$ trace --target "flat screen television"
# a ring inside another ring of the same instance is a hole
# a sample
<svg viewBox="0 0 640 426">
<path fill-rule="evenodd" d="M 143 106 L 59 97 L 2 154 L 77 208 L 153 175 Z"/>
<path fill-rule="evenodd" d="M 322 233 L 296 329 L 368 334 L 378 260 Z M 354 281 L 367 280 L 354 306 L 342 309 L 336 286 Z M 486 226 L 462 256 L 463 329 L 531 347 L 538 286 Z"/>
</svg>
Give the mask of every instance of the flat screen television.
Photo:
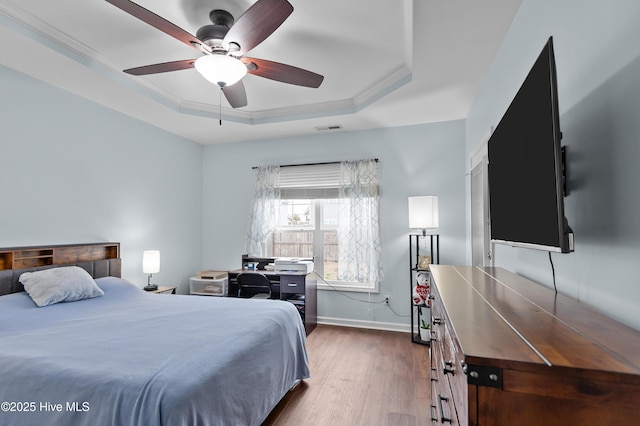
<svg viewBox="0 0 640 426">
<path fill-rule="evenodd" d="M 573 234 L 564 215 L 565 182 L 564 151 L 561 145 L 557 90 L 557 80 L 552 38 L 550 37 L 513 100 L 488 141 L 488 169 L 491 241 L 512 245 L 564 253 L 573 252 Z"/>
</svg>

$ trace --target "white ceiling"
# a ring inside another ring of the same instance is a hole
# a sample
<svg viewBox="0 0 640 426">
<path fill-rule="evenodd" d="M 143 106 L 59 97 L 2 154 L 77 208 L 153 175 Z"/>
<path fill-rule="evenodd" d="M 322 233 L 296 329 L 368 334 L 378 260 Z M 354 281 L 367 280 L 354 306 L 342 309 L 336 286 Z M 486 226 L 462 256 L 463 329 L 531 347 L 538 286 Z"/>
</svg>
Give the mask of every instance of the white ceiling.
<svg viewBox="0 0 640 426">
<path fill-rule="evenodd" d="M 289 64 L 324 75 L 325 79 L 318 89 L 290 85 L 250 75 L 243 79 L 247 92 L 248 106 L 236 109 L 231 108 L 217 87 L 208 82 L 193 69 L 138 77 L 122 73 L 123 69 L 167 61 L 198 58 L 199 52 L 102 0 L 0 0 L 0 63 L 195 142 L 207 144 L 275 138 L 318 133 L 317 127 L 343 126 L 338 132 L 452 120 L 465 118 L 476 93 L 520 5 L 521 0 L 288 0 L 295 7 L 292 15 L 264 42 L 249 52 L 248 56 Z M 237 19 L 255 0 L 136 0 L 139 4 L 193 34 L 202 26 L 210 23 L 208 15 L 212 9 L 226 9 Z"/>
</svg>

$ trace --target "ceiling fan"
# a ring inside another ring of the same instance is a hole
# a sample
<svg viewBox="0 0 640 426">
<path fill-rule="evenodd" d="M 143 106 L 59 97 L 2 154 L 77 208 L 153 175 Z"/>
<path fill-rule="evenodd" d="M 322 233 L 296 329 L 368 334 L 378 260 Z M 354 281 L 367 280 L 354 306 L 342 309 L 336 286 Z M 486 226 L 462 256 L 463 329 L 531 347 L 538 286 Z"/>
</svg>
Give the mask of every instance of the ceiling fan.
<svg viewBox="0 0 640 426">
<path fill-rule="evenodd" d="M 128 0 L 105 0 L 113 5 L 195 49 L 200 50 L 203 56 L 197 59 L 188 59 L 143 66 L 124 70 L 127 74 L 140 75 L 160 73 L 195 68 L 207 79 L 220 87 L 232 108 L 247 106 L 247 97 L 242 79 L 247 73 L 285 83 L 314 88 L 319 87 L 325 77 L 313 72 L 289 65 L 262 59 L 246 57 L 244 55 L 263 41 L 283 23 L 293 11 L 293 6 L 286 0 L 258 0 L 235 21 L 232 15 L 226 11 L 217 9 L 210 12 L 211 25 L 207 25 L 198 29 L 195 36 L 139 5 Z"/>
</svg>

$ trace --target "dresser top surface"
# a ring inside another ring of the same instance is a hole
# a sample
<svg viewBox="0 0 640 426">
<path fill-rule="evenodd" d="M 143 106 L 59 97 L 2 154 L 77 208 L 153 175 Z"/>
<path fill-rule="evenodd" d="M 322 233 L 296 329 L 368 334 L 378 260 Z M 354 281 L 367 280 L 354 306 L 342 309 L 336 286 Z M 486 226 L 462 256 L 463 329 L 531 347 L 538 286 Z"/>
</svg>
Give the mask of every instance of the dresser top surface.
<svg viewBox="0 0 640 426">
<path fill-rule="evenodd" d="M 561 367 L 614 372 L 635 375 L 640 381 L 640 332 L 605 316 L 592 308 L 534 282 L 501 268 L 483 268 L 463 266 L 431 265 L 435 290 L 441 299 L 449 324 L 466 358 L 468 363 L 482 363 L 489 359 L 497 363 Z"/>
</svg>

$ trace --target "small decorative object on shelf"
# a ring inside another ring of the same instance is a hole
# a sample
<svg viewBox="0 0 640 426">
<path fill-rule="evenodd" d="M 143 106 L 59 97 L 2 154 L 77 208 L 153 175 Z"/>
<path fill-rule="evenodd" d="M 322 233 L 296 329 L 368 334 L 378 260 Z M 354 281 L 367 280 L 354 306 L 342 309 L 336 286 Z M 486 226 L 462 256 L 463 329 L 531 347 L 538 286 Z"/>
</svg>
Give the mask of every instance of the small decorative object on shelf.
<svg viewBox="0 0 640 426">
<path fill-rule="evenodd" d="M 419 256 L 418 260 L 418 264 L 417 266 L 419 269 L 428 270 L 431 263 L 431 259 L 430 256 Z"/>
<path fill-rule="evenodd" d="M 416 280 L 417 284 L 415 288 L 414 287 L 414 292 L 419 296 L 419 300 L 413 301 L 418 305 L 424 305 L 429 306 L 429 297 L 430 291 L 429 278 L 429 274 L 428 270 L 418 270 L 416 273 Z"/>
<path fill-rule="evenodd" d="M 426 341 L 430 341 L 430 319 L 429 322 L 425 321 L 422 317 L 421 321 L 419 333 L 420 337 L 421 340 Z"/>
</svg>

